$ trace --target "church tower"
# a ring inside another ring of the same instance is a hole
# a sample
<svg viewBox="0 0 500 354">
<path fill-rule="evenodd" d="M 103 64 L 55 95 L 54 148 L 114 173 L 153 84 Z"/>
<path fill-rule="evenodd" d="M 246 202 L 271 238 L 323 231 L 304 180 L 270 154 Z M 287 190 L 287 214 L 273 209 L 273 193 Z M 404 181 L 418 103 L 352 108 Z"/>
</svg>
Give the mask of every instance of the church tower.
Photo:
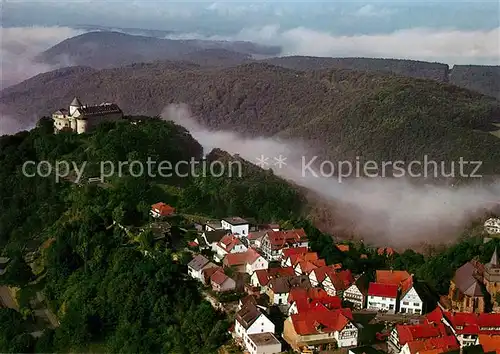
<svg viewBox="0 0 500 354">
<path fill-rule="evenodd" d="M 79 101 L 77 97 L 75 97 L 71 103 L 69 107 L 69 113 L 72 117 L 77 110 L 78 109 L 82 107 L 82 105 L 80 101 Z"/>
</svg>

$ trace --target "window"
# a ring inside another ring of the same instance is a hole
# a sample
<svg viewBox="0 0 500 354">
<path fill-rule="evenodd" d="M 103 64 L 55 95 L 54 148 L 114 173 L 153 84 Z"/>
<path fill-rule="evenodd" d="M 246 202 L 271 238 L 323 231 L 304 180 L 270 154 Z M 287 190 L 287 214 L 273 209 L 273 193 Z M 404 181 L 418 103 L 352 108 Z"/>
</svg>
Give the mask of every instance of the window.
<svg viewBox="0 0 500 354">
<path fill-rule="evenodd" d="M 409 302 L 403 302 L 404 305 L 409 305 Z"/>
<path fill-rule="evenodd" d="M 384 297 L 382 297 L 382 300 L 385 301 L 387 299 Z"/>
<path fill-rule="evenodd" d="M 416 302 L 414 303 L 413 304 L 413 305 L 419 307 L 420 305 L 420 303 Z"/>
<path fill-rule="evenodd" d="M 394 309 L 394 305 L 392 304 L 390 304 L 389 307 L 390 310 Z"/>
</svg>

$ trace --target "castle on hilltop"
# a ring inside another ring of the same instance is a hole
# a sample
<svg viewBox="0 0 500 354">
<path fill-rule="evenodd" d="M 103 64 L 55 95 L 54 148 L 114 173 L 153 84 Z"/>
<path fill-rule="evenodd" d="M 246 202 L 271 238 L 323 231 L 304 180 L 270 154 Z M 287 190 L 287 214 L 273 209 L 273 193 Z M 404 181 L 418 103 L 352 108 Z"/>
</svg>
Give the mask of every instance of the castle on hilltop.
<svg viewBox="0 0 500 354">
<path fill-rule="evenodd" d="M 63 108 L 53 113 L 52 116 L 54 123 L 55 132 L 64 131 L 66 130 L 76 132 L 79 134 L 87 132 L 91 130 L 100 123 L 106 121 L 115 121 L 123 119 L 123 113 L 119 106 L 113 103 L 103 103 L 99 105 L 90 106 L 82 104 L 76 96 L 69 106 L 69 111 Z"/>
</svg>

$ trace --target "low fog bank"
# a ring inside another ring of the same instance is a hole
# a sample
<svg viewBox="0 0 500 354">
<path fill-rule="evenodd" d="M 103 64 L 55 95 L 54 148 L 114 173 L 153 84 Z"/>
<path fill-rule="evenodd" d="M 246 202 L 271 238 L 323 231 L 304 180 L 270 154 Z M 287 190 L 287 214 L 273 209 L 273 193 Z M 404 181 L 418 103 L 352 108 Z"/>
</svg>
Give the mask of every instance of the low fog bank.
<svg viewBox="0 0 500 354">
<path fill-rule="evenodd" d="M 41 73 L 50 71 L 65 66 L 70 66 L 71 64 L 67 58 L 61 58 L 61 63 L 57 65 L 50 65 L 37 62 L 34 59 L 37 55 L 58 43 L 68 38 L 84 33 L 86 31 L 77 30 L 67 27 L 20 27 L 0 28 L 1 47 L 0 54 L 1 69 L 0 82 L 0 90 L 15 84 Z"/>
<path fill-rule="evenodd" d="M 335 222 L 330 225 L 324 225 L 331 230 L 348 230 L 373 244 L 390 244 L 396 247 L 403 247 L 428 242 L 444 242 L 452 240 L 463 227 L 489 210 L 498 207 L 493 201 L 500 200 L 500 183 L 485 186 L 473 185 L 458 187 L 449 187 L 433 185 L 418 185 L 405 178 L 353 178 L 339 183 L 337 179 L 317 177 L 302 172 L 303 165 L 301 158 L 304 154 L 304 145 L 295 143 L 291 144 L 273 139 L 249 139 L 227 131 L 210 131 L 198 123 L 191 117 L 188 107 L 184 105 L 169 105 L 162 113 L 163 119 L 171 120 L 189 130 L 193 137 L 199 141 L 207 152 L 216 147 L 220 148 L 232 154 L 237 154 L 255 164 L 261 155 L 268 157 L 269 167 L 278 175 L 308 189 L 323 200 L 317 202 L 323 205 L 323 213 L 330 213 Z M 281 168 L 273 165 L 279 155 L 285 156 L 287 165 Z"/>
<path fill-rule="evenodd" d="M 264 27 L 246 28 L 231 36 L 208 36 L 197 33 L 173 34 L 167 37 L 173 39 L 187 39 L 242 40 L 267 45 L 275 45 L 283 48 L 281 55 L 286 56 L 294 55 L 328 57 L 356 57 L 405 59 L 443 62 L 450 65 L 456 64 L 500 65 L 500 45 L 498 39 L 500 35 L 500 27 L 487 30 L 461 30 L 426 28 L 414 28 L 401 30 L 390 33 L 345 36 L 303 27 L 284 29 L 277 25 L 269 25 Z"/>
</svg>

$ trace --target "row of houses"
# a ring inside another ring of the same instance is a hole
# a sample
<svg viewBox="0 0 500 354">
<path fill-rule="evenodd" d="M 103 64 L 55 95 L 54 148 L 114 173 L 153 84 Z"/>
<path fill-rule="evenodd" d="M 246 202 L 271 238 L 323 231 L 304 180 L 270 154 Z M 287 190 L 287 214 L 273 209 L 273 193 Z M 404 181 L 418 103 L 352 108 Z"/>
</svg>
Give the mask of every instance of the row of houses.
<svg viewBox="0 0 500 354">
<path fill-rule="evenodd" d="M 415 325 L 396 325 L 392 331 L 388 340 L 389 348 L 390 353 L 401 354 L 419 354 L 446 353 L 460 350 L 461 348 L 477 346 L 485 353 L 500 353 L 500 313 L 483 314 L 457 313 L 448 312 L 439 307 L 426 315 L 423 323 Z"/>
<path fill-rule="evenodd" d="M 279 225 L 255 225 L 241 218 L 235 217 L 216 221 L 210 221 L 200 226 L 199 235 L 190 245 L 213 252 L 213 260 L 198 254 L 188 266 L 190 276 L 212 287 L 213 291 L 224 291 L 245 290 L 249 295 L 241 304 L 235 322 L 233 336 L 250 353 L 273 353 L 277 348 L 281 338 L 297 351 L 316 349 L 329 349 L 333 347 L 355 347 L 358 343 L 360 327 L 354 320 L 352 310 L 366 309 L 381 312 L 420 315 L 424 313 L 426 306 L 422 287 L 409 272 L 398 270 L 377 270 L 372 278 L 369 274 L 354 274 L 340 264 L 328 264 L 315 252 L 309 250 L 308 237 L 303 229 L 281 230 Z M 395 331 L 390 336 L 391 347 L 395 353 L 414 354 L 442 353 L 469 342 L 447 328 L 442 332 L 442 326 L 427 324 L 425 328 L 415 330 L 433 333 L 437 331 L 427 329 L 433 326 L 439 327 L 440 335 L 431 338 L 425 343 L 420 340 L 395 341 Z M 285 316 L 283 333 L 275 333 L 275 326 L 269 318 L 269 310 L 271 306 L 279 308 Z M 394 249 L 380 248 L 377 253 L 389 257 L 394 254 Z M 349 245 L 336 245 L 341 252 L 349 252 Z M 495 252 L 490 263 L 498 263 Z"/>
</svg>

